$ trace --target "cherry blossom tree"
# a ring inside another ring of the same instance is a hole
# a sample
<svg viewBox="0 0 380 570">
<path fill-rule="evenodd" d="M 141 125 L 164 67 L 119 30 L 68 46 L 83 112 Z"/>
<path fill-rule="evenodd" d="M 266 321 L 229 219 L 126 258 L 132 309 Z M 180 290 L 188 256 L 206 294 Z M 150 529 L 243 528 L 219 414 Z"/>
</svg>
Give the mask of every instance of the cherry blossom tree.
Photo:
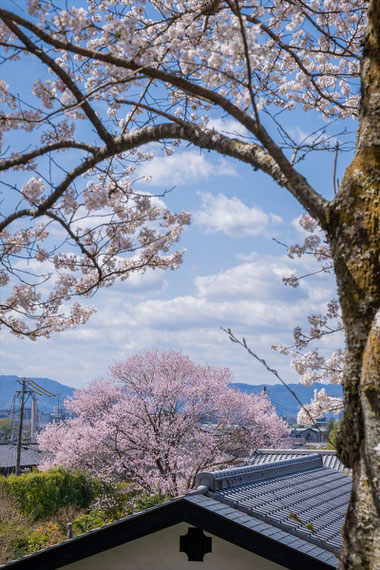
<svg viewBox="0 0 380 570">
<path fill-rule="evenodd" d="M 114 365 L 109 379 L 96 380 L 76 392 L 66 405 L 75 416 L 62 423 L 49 424 L 39 436 L 39 447 L 50 454 L 43 463 L 43 470 L 57 465 L 88 470 L 92 473 L 129 481 L 153 493 L 158 491 L 175 495 L 193 486 L 195 475 L 201 470 L 226 465 L 233 462 L 239 449 L 249 455 L 258 447 L 281 445 L 281 437 L 289 432 L 286 423 L 279 418 L 266 395 L 248 395 L 229 387 L 231 376 L 230 370 L 195 363 L 182 353 L 170 350 L 163 352 L 146 350 Z"/>
<path fill-rule="evenodd" d="M 327 305 L 325 314 L 308 314 L 307 319 L 311 329 L 306 334 L 301 327 L 297 326 L 293 332 L 293 345 L 272 345 L 271 348 L 286 356 L 290 355 L 292 366 L 300 376 L 300 382 L 305 385 L 311 385 L 316 382 L 329 383 L 340 385 L 343 381 L 343 373 L 344 351 L 341 346 L 327 356 L 323 355 L 317 343 L 322 339 L 343 331 L 343 325 L 339 303 L 338 299 L 332 299 Z M 298 221 L 299 226 L 308 233 L 302 244 L 295 244 L 288 246 L 281 244 L 287 248 L 287 255 L 291 259 L 311 256 L 317 263 L 317 269 L 299 276 L 293 274 L 282 278 L 285 285 L 297 288 L 302 280 L 321 273 L 329 274 L 333 269 L 333 263 L 330 250 L 323 234 L 315 221 L 305 213 Z M 329 413 L 338 414 L 343 410 L 343 398 L 329 396 L 324 388 L 314 391 L 314 396 L 311 402 L 302 407 L 297 416 L 298 423 L 305 425 L 311 425 L 313 421 Z"/>
<path fill-rule="evenodd" d="M 5 305 L 7 324 L 18 334 L 28 326 L 18 318 L 18 311 L 32 317 L 40 306 L 41 326 L 63 327 L 55 307 L 61 298 L 66 301 L 73 293 L 85 295 L 101 284 L 111 284 L 114 276 L 126 277 L 126 268 L 117 251 L 131 251 L 123 220 L 136 218 L 111 213 L 129 198 L 131 179 L 129 168 L 149 158 L 145 145 L 154 142 L 170 155 L 180 140 L 241 161 L 265 173 L 295 197 L 326 234 L 336 275 L 346 339 L 343 379 L 344 418 L 337 442 L 339 458 L 353 469 L 353 491 L 345 525 L 340 567 L 376 569 L 380 564 L 378 529 L 380 525 L 380 434 L 379 215 L 379 160 L 380 4 L 375 0 L 177 0 L 91 0 L 87 2 L 28 0 L 28 11 L 0 8 L 0 39 L 6 64 L 17 58 L 37 60 L 43 69 L 32 90 L 22 93 L 1 81 L 1 99 L 7 111 L 2 114 L 5 147 L 1 170 L 24 170 L 25 181 L 20 188 L 11 177 L 8 188 L 15 192 L 8 211 L 0 223 L 4 248 L 2 283 L 20 269 L 20 260 L 38 261 L 58 247 L 58 238 L 43 248 L 48 223 L 57 223 L 72 247 L 53 257 L 57 292 L 43 301 L 41 290 L 22 283 Z M 326 122 L 353 116 L 359 117 L 355 155 L 340 184 L 331 183 L 337 194 L 330 200 L 320 194 L 302 172 L 303 161 L 313 152 L 316 163 L 324 162 L 326 153 L 336 154 L 337 133 L 326 133 Z M 322 129 L 298 141 L 287 126 L 287 113 L 301 108 L 321 116 Z M 99 205 L 113 216 L 109 234 L 82 222 Z M 233 134 L 211 124 L 212 117 L 233 119 L 239 126 Z M 75 307 L 72 314 L 59 316 L 77 322 L 87 319 L 86 310 Z M 153 249 L 166 237 L 143 231 Z"/>
</svg>

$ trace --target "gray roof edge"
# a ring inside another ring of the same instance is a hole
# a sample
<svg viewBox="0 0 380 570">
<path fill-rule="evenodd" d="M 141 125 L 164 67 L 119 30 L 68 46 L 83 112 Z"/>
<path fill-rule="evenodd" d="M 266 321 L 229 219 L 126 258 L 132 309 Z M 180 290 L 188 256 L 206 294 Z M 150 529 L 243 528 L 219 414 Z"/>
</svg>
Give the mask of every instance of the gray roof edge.
<svg viewBox="0 0 380 570">
<path fill-rule="evenodd" d="M 255 450 L 254 454 L 282 454 L 280 453 L 286 454 L 288 453 L 300 455 L 310 455 L 316 453 L 323 455 L 336 455 L 336 449 L 322 449 L 314 450 L 308 449 L 286 448 L 259 448 Z"/>
<path fill-rule="evenodd" d="M 202 472 L 197 475 L 195 481 L 195 488 L 206 485 L 210 491 L 215 491 L 233 487 L 254 482 L 310 469 L 319 468 L 323 466 L 322 456 L 317 453 L 309 455 L 298 457 L 294 459 L 285 460 L 274 463 L 266 463 L 258 465 L 248 465 L 241 467 L 232 468 L 220 471 L 210 472 Z"/>
</svg>

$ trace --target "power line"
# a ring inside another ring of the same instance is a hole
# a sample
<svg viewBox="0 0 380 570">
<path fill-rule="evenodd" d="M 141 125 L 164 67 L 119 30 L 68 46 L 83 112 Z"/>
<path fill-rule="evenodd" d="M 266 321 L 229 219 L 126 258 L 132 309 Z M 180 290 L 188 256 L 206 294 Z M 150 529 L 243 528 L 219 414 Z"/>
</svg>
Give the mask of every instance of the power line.
<svg viewBox="0 0 380 570">
<path fill-rule="evenodd" d="M 21 471 L 20 467 L 21 459 L 22 433 L 25 399 L 25 395 L 32 398 L 31 430 L 31 438 L 34 433 L 35 427 L 32 423 L 36 421 L 36 411 L 35 409 L 36 405 L 35 401 L 37 400 L 36 394 L 50 397 L 56 395 L 48 391 L 35 382 L 30 379 L 28 380 L 24 378 L 23 380 L 16 379 L 17 381 L 22 387 L 22 391 L 16 391 L 16 394 L 21 392 L 21 396 L 18 431 L 17 442 L 16 463 L 15 470 L 17 475 L 20 475 Z M 14 406 L 13 402 L 13 413 L 15 413 Z M 14 422 L 14 415 L 13 420 Z"/>
</svg>

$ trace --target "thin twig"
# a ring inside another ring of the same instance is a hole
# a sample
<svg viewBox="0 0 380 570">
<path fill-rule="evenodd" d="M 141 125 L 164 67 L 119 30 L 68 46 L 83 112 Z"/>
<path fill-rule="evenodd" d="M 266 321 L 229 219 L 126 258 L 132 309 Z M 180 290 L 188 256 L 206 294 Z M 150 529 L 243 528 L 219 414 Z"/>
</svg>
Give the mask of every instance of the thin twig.
<svg viewBox="0 0 380 570">
<path fill-rule="evenodd" d="M 333 182 L 334 196 L 338 195 L 337 194 L 336 176 L 337 168 L 337 164 L 339 147 L 339 143 L 337 140 L 335 150 L 334 164 L 333 177 Z"/>
<path fill-rule="evenodd" d="M 222 327 L 220 327 L 229 337 L 231 341 L 238 344 L 244 348 L 248 353 L 262 364 L 264 365 L 266 369 L 274 375 L 286 388 L 293 396 L 309 418 L 312 424 L 329 444 L 331 444 L 336 450 L 335 446 L 327 434 L 322 431 L 315 421 L 311 414 L 303 404 L 296 394 L 280 376 L 276 370 L 268 366 L 265 360 L 261 358 L 251 350 L 248 346 L 244 337 L 240 340 L 233 334 L 230 328 L 226 329 Z"/>
</svg>

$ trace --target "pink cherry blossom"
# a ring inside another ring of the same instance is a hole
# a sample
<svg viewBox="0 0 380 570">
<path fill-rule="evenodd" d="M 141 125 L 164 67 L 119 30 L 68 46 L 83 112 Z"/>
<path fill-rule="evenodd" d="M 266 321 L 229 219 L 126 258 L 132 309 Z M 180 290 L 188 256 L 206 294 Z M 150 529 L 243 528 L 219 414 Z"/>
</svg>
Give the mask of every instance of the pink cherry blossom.
<svg viewBox="0 0 380 570">
<path fill-rule="evenodd" d="M 329 382 L 336 385 L 342 383 L 343 376 L 344 353 L 342 348 L 338 348 L 327 357 L 321 354 L 321 348 L 314 346 L 322 338 L 344 330 L 339 303 L 337 299 L 333 299 L 327 303 L 325 314 L 309 314 L 307 318 L 310 326 L 309 332 L 305 333 L 300 326 L 293 329 L 293 338 L 294 344 L 290 346 L 272 346 L 270 347 L 284 355 L 290 355 L 292 366 L 300 376 L 300 383 L 307 385 L 311 385 L 317 382 Z M 308 233 L 302 245 L 292 245 L 288 247 L 288 255 L 292 260 L 295 256 L 299 257 L 310 255 L 320 264 L 320 268 L 313 272 L 298 277 L 294 274 L 283 278 L 284 283 L 293 287 L 298 287 L 302 279 L 308 278 L 317 273 L 329 273 L 332 268 L 332 261 L 330 252 L 327 244 L 323 244 L 323 236 L 315 234 L 321 232 L 316 221 L 306 214 L 298 220 L 299 225 Z M 343 409 L 343 399 L 328 396 L 323 388 L 320 392 L 315 391 L 315 395 L 309 405 L 305 406 L 309 414 L 305 410 L 301 410 L 297 416 L 300 423 L 311 424 L 312 418 L 316 419 L 330 413 L 339 414 Z M 310 351 L 311 344 L 313 347 Z"/>
<path fill-rule="evenodd" d="M 184 224 L 190 222 L 187 213 L 172 214 L 153 206 L 147 196 L 142 197 L 134 174 L 138 166 L 154 157 L 145 144 L 158 141 L 169 157 L 181 140 L 240 159 L 266 172 L 293 193 L 294 185 L 286 171 L 313 150 L 332 150 L 328 137 L 308 138 L 300 145 L 287 138 L 293 158 L 286 168 L 276 161 L 283 149 L 262 130 L 261 113 L 281 121 L 277 110 L 290 110 L 299 105 L 329 118 L 357 116 L 359 63 L 365 23 L 365 5 L 357 0 L 341 0 L 332 4 L 329 0 L 227 2 L 203 0 L 171 1 L 88 0 L 79 6 L 74 0 L 56 5 L 44 0 L 29 0 L 23 14 L 0 8 L 0 37 L 6 63 L 21 59 L 26 66 L 32 58 L 37 72 L 34 84 L 23 93 L 8 80 L 0 80 L 0 97 L 3 107 L 0 124 L 0 141 L 4 146 L 0 169 L 8 172 L 8 188 L 14 195 L 0 222 L 0 234 L 4 253 L 0 257 L 9 277 L 0 320 L 15 334 L 33 339 L 61 330 L 68 326 L 84 322 L 91 313 L 84 300 L 100 288 L 128 278 L 134 272 L 149 268 L 174 269 L 181 263 L 183 251 L 174 249 Z M 217 112 L 231 117 L 251 134 L 232 146 L 230 137 L 207 126 Z M 297 257 L 310 248 L 322 261 L 329 258 L 329 250 L 316 233 L 288 252 Z M 28 307 L 17 298 L 19 282 L 31 289 Z M 27 283 L 17 256 L 34 263 Z M 30 172 L 30 177 L 18 185 L 12 170 Z M 36 236 L 37 218 L 44 218 L 46 237 Z M 70 302 L 79 303 L 82 297 L 83 309 L 70 310 Z M 311 217 L 304 217 L 304 228 L 312 230 Z M 297 287 L 297 277 L 286 277 L 287 284 Z M 58 232 L 62 237 L 58 248 L 54 237 Z"/>
<path fill-rule="evenodd" d="M 109 378 L 92 381 L 88 386 L 76 391 L 73 398 L 65 403 L 74 416 L 59 424 L 48 424 L 39 437 L 40 448 L 48 453 L 42 465 L 43 470 L 58 465 L 89 470 L 94 474 L 131 481 L 154 493 L 157 489 L 172 494 L 181 493 L 193 484 L 195 476 L 200 470 L 227 465 L 239 454 L 249 455 L 258 447 L 281 446 L 281 439 L 289 431 L 284 421 L 279 418 L 266 395 L 245 394 L 228 386 L 232 380 L 230 370 L 206 365 L 198 365 L 183 353 L 170 350 L 162 352 L 145 350 L 111 366 Z"/>
</svg>

